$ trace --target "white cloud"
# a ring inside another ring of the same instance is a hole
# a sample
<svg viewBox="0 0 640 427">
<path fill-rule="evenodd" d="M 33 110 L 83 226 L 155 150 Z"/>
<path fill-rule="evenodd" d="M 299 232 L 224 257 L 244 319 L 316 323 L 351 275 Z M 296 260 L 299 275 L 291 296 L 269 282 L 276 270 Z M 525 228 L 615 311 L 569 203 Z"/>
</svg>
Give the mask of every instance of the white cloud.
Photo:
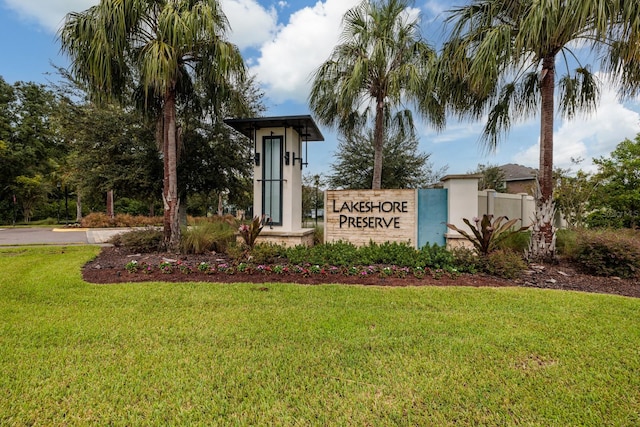
<svg viewBox="0 0 640 427">
<path fill-rule="evenodd" d="M 255 0 L 222 0 L 221 5 L 230 23 L 232 31 L 229 35 L 230 40 L 241 48 L 250 47 L 257 47 L 272 38 L 277 26 L 277 15 L 275 9 L 266 9 Z M 33 20 L 50 32 L 56 33 L 62 24 L 67 13 L 83 11 L 94 5 L 98 4 L 99 0 L 2 0 L 9 9 L 16 11 L 24 20 Z"/>
<path fill-rule="evenodd" d="M 59 0 L 55 1 L 49 0 L 2 0 L 8 8 L 17 12 L 23 19 L 34 20 L 47 30 L 53 33 L 57 32 L 62 24 L 67 13 L 83 11 L 92 6 L 99 3 L 99 0 Z"/>
<path fill-rule="evenodd" d="M 465 140 L 474 141 L 479 144 L 483 125 L 481 122 L 460 122 L 449 119 L 445 130 L 439 133 L 432 128 L 427 122 L 420 122 L 418 126 L 421 136 L 428 141 L 434 144 L 448 143 Z"/>
<path fill-rule="evenodd" d="M 229 21 L 231 27 L 231 31 L 229 35 L 229 40 L 235 44 L 241 49 L 248 47 L 258 47 L 272 38 L 276 31 L 277 27 L 277 14 L 274 8 L 266 9 L 254 0 L 222 0 L 221 5 L 223 10 Z"/>
<path fill-rule="evenodd" d="M 423 9 L 425 10 L 427 16 L 431 16 L 435 19 L 442 18 L 445 12 L 452 8 L 454 6 L 449 2 L 445 2 L 429 0 L 424 3 Z"/>
<path fill-rule="evenodd" d="M 626 107 L 617 100 L 615 91 L 610 87 L 602 87 L 600 102 L 595 113 L 587 117 L 577 117 L 570 121 L 564 121 L 554 134 L 554 166 L 564 168 L 577 168 L 571 163 L 571 158 L 581 158 L 585 161 L 578 167 L 588 171 L 594 171 L 594 166 L 592 162 L 593 157 L 608 156 L 620 142 L 627 138 L 632 139 L 640 132 L 640 114 Z M 524 164 L 537 167 L 539 163 L 539 142 L 515 155 L 514 159 Z"/>
<path fill-rule="evenodd" d="M 314 70 L 329 57 L 331 51 L 338 41 L 342 17 L 348 9 L 359 3 L 359 0 L 327 0 L 323 2 L 319 1 L 312 7 L 306 7 L 295 12 L 291 15 L 288 24 L 281 28 L 274 39 L 264 44 L 261 48 L 261 54 L 251 72 L 257 75 L 259 80 L 265 87 L 269 98 L 277 102 L 292 100 L 305 103 L 309 91 L 310 83 L 309 79 Z"/>
</svg>

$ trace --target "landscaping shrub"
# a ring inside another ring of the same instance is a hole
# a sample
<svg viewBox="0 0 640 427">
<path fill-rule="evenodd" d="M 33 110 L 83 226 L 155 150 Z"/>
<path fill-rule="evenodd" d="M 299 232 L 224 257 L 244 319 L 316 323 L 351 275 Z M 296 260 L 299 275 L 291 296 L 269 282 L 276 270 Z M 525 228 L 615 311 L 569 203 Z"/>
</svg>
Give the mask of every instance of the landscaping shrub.
<svg viewBox="0 0 640 427">
<path fill-rule="evenodd" d="M 369 264 L 369 262 L 359 262 L 363 259 L 358 256 L 358 248 L 350 242 L 338 241 L 315 246 L 310 248 L 300 245 L 287 249 L 284 255 L 291 263 L 298 264 L 310 263 L 311 264 L 325 265 L 344 266 Z"/>
<path fill-rule="evenodd" d="M 443 246 L 435 244 L 431 245 L 424 245 L 418 252 L 418 261 L 416 266 L 425 267 L 448 270 L 457 268 L 453 254 Z"/>
<path fill-rule="evenodd" d="M 475 250 L 464 247 L 459 247 L 451 250 L 451 255 L 453 259 L 453 264 L 458 272 L 475 273 L 480 269 L 481 262 L 480 258 Z"/>
<path fill-rule="evenodd" d="M 324 228 L 321 226 L 315 226 L 313 230 L 314 230 L 313 235 L 313 242 L 314 246 L 319 245 L 324 243 Z"/>
<path fill-rule="evenodd" d="M 367 245 L 359 248 L 357 256 L 360 265 L 373 264 L 384 264 L 413 267 L 416 266 L 418 258 L 417 251 L 407 243 L 389 242 L 379 243 L 371 242 Z"/>
<path fill-rule="evenodd" d="M 95 212 L 87 215 L 82 218 L 81 223 L 82 227 L 99 228 L 113 227 L 114 223 L 111 218 L 104 213 L 99 212 Z"/>
<path fill-rule="evenodd" d="M 223 222 L 228 224 L 232 226 L 236 224 L 236 218 L 232 215 L 227 214 L 223 215 L 201 216 L 196 217 L 189 215 L 187 217 L 187 225 L 194 225 L 201 222 L 213 222 L 211 223 L 219 222 Z"/>
<path fill-rule="evenodd" d="M 264 214 L 262 217 L 256 216 L 247 224 L 238 221 L 234 224 L 238 225 L 238 231 L 245 244 L 249 249 L 253 249 L 256 243 L 258 237 L 263 228 L 263 224 L 262 219 L 264 218 Z"/>
<path fill-rule="evenodd" d="M 528 250 L 530 241 L 531 233 L 530 231 L 521 231 L 516 233 L 512 234 L 507 237 L 497 245 L 497 248 L 511 251 L 523 254 Z"/>
<path fill-rule="evenodd" d="M 400 267 L 419 268 L 428 268 L 450 270 L 457 269 L 454 257 L 446 248 L 436 245 L 427 245 L 418 251 L 408 243 L 388 242 L 380 244 L 372 242 L 365 246 L 357 247 L 349 242 L 339 241 L 315 246 L 310 248 L 301 245 L 291 248 L 287 248 L 282 255 L 294 264 L 310 264 L 340 266 L 346 267 L 360 265 L 371 265 L 375 264 L 394 265 Z"/>
<path fill-rule="evenodd" d="M 181 249 L 183 253 L 188 253 L 201 254 L 208 251 L 212 251 L 220 253 L 225 253 L 230 243 L 235 240 L 235 230 L 227 223 L 220 221 L 211 222 L 205 221 L 200 221 L 195 224 L 182 230 Z"/>
<path fill-rule="evenodd" d="M 569 257 L 572 257 L 577 247 L 577 236 L 578 234 L 576 230 L 566 229 L 561 229 L 556 231 L 556 250 L 558 255 Z"/>
<path fill-rule="evenodd" d="M 81 226 L 92 228 L 127 227 L 137 227 L 160 226 L 163 224 L 163 218 L 158 216 L 153 217 L 143 216 L 134 216 L 127 214 L 117 214 L 113 219 L 101 212 L 94 212 L 83 217 L 81 221 Z"/>
<path fill-rule="evenodd" d="M 591 231 L 585 230 L 578 235 L 577 244 L 572 260 L 584 271 L 590 274 L 602 276 L 615 276 L 625 278 L 637 277 L 640 266 L 640 233 L 631 230 L 624 232 L 617 230 L 611 230 Z"/>
<path fill-rule="evenodd" d="M 226 250 L 226 254 L 228 255 L 231 260 L 235 260 L 239 261 L 244 259 L 247 254 L 246 248 L 242 245 L 236 240 L 229 243 L 229 245 Z"/>
<path fill-rule="evenodd" d="M 140 227 L 159 226 L 163 225 L 163 216 L 134 216 L 128 215 L 120 220 L 121 213 L 115 216 L 115 221 L 117 227 L 124 226 L 128 226 L 126 224 L 131 224 L 130 227 Z M 124 224 L 122 225 L 117 225 L 118 224 Z"/>
<path fill-rule="evenodd" d="M 138 229 L 116 235 L 108 241 L 115 246 L 120 246 L 125 247 L 134 252 L 147 253 L 159 251 L 161 249 L 163 238 L 163 234 L 162 230 L 151 228 L 145 228 L 143 229 Z"/>
<path fill-rule="evenodd" d="M 518 229 L 513 228 L 515 224 L 520 220 L 514 219 L 509 220 L 506 216 L 500 216 L 496 218 L 491 214 L 484 214 L 482 218 L 474 217 L 471 221 L 467 218 L 463 218 L 463 222 L 470 228 L 471 234 L 453 224 L 446 224 L 448 228 L 458 232 L 474 245 L 479 254 L 486 255 L 496 249 L 501 242 L 512 235 L 529 229 L 523 226 Z"/>
<path fill-rule="evenodd" d="M 289 254 L 288 249 L 281 245 L 270 243 L 256 243 L 250 253 L 252 263 L 258 264 L 270 264 L 278 262 Z M 305 246 L 300 246 L 300 250 L 309 249 Z M 295 251 L 295 248 L 290 249 Z"/>
<path fill-rule="evenodd" d="M 358 256 L 358 248 L 350 242 L 339 241 L 317 246 L 312 248 L 312 254 L 311 258 L 308 262 L 312 264 L 326 264 L 340 266 L 361 265 L 370 264 L 369 260 Z"/>
<path fill-rule="evenodd" d="M 137 221 L 135 216 L 128 214 L 116 214 L 113 220 L 114 227 L 132 227 L 139 226 L 139 222 Z"/>
<path fill-rule="evenodd" d="M 499 249 L 494 251 L 479 259 L 482 271 L 492 275 L 509 279 L 513 279 L 518 277 L 526 267 L 526 263 L 523 259 L 521 254 L 508 250 Z"/>
<path fill-rule="evenodd" d="M 609 229 L 613 228 L 618 229 L 624 227 L 624 220 L 623 216 L 613 209 L 604 208 L 599 210 L 589 213 L 585 219 L 585 223 L 588 228 L 604 228 Z"/>
</svg>

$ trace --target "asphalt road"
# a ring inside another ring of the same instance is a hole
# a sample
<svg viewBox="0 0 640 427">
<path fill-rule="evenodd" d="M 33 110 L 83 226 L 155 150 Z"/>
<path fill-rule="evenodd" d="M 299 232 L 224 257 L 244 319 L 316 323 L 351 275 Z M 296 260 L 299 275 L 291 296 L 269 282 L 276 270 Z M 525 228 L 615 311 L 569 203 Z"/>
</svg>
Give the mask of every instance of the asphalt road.
<svg viewBox="0 0 640 427">
<path fill-rule="evenodd" d="M 76 245 L 89 244 L 103 244 L 114 235 L 128 230 L 126 229 L 99 229 L 77 228 L 24 228 L 0 227 L 0 246 L 30 245 L 49 244 Z"/>
</svg>

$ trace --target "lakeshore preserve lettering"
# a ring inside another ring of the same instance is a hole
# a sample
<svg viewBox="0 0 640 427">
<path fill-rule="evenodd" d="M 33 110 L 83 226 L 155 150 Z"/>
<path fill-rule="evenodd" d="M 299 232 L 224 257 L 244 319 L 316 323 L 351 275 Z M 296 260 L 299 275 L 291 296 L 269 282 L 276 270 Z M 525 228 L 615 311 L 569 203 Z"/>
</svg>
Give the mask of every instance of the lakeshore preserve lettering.
<svg viewBox="0 0 640 427">
<path fill-rule="evenodd" d="M 400 217 L 396 215 L 408 213 L 408 201 L 345 201 L 341 203 L 332 199 L 332 213 L 339 213 L 339 228 L 368 228 L 372 229 L 383 228 L 400 228 Z"/>
</svg>

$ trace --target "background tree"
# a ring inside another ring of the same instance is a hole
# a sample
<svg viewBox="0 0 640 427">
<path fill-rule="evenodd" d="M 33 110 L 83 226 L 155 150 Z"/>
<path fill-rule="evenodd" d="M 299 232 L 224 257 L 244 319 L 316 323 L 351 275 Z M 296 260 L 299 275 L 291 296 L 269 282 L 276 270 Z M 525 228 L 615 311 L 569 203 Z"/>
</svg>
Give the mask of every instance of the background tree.
<svg viewBox="0 0 640 427">
<path fill-rule="evenodd" d="M 490 165 L 478 164 L 476 170 L 470 173 L 483 175 L 478 182 L 478 190 L 480 191 L 488 189 L 493 189 L 497 192 L 502 193 L 506 193 L 505 173 L 498 165 Z"/>
<path fill-rule="evenodd" d="M 132 78 L 136 82 L 144 99 L 143 105 L 162 113 L 157 116 L 162 143 L 164 178 L 163 182 L 164 222 L 164 243 L 169 250 L 177 251 L 180 243 L 180 229 L 177 169 L 178 157 L 178 136 L 177 105 L 182 94 L 187 98 L 197 82 L 207 95 L 207 106 L 214 108 L 223 100 L 232 96 L 231 80 L 243 80 L 245 70 L 242 58 L 237 48 L 224 38 L 229 24 L 217 0 L 134 0 L 127 2 L 116 0 L 101 0 L 99 4 L 79 13 L 68 14 L 60 33 L 62 49 L 71 56 L 73 74 L 87 86 L 93 99 L 99 101 L 106 98 L 121 97 Z"/>
<path fill-rule="evenodd" d="M 419 141 L 414 133 L 389 135 L 387 131 L 383 148 L 385 161 L 382 171 L 382 188 L 422 188 L 436 181 L 444 174 L 446 167 L 434 172 L 432 164 L 428 161 L 430 154 L 418 152 Z M 369 131 L 366 136 L 358 137 L 352 134 L 345 139 L 339 140 L 337 150 L 334 155 L 336 160 L 331 166 L 331 174 L 327 177 L 327 182 L 330 188 L 357 189 L 364 189 L 369 188 L 373 173 L 375 152 L 374 131 Z"/>
<path fill-rule="evenodd" d="M 58 124 L 52 117 L 59 105 L 57 95 L 42 85 L 28 82 L 18 82 L 10 86 L 0 77 L 0 165 L 2 172 L 0 176 L 0 217 L 4 223 L 14 219 L 16 208 L 21 208 L 25 220 L 30 221 L 37 211 L 46 203 L 48 194 L 52 193 L 55 183 L 51 182 L 51 177 L 66 154 L 66 148 L 60 141 Z"/>
<path fill-rule="evenodd" d="M 155 138 L 155 124 L 147 122 L 143 116 L 131 108 L 127 111 L 118 105 L 104 105 L 85 104 L 71 110 L 66 118 L 67 141 L 72 148 L 74 153 L 71 164 L 75 172 L 72 179 L 74 186 L 84 197 L 85 203 L 93 210 L 104 211 L 105 195 L 107 191 L 114 190 L 117 201 L 125 198 L 142 202 L 146 205 L 145 213 L 154 213 L 154 205 L 158 202 L 162 187 L 162 160 L 157 149 Z M 127 213 L 142 213 L 136 210 Z"/>
<path fill-rule="evenodd" d="M 571 169 L 556 169 L 554 175 L 556 183 L 554 193 L 554 198 L 555 204 L 569 228 L 581 228 L 585 226 L 585 221 L 591 205 L 590 202 L 597 189 L 599 183 L 592 175 L 582 170 L 572 173 Z M 579 165 L 582 159 L 571 159 L 574 165 Z"/>
<path fill-rule="evenodd" d="M 314 217 L 317 209 L 324 209 L 324 191 L 322 188 L 325 184 L 325 178 L 320 174 L 315 174 L 305 173 L 302 178 L 302 208 L 303 222 L 306 217 Z"/>
<path fill-rule="evenodd" d="M 594 177 L 598 185 L 591 200 L 591 208 L 600 211 L 601 216 L 609 216 L 610 221 L 604 223 L 611 225 L 617 224 L 631 228 L 637 228 L 640 224 L 640 134 L 633 140 L 626 139 L 618 145 L 609 158 L 602 158 L 594 159 L 594 163 L 598 166 L 598 170 Z"/>
<path fill-rule="evenodd" d="M 212 206 L 217 206 L 220 199 L 226 204 L 246 211 L 252 205 L 253 181 L 253 159 L 252 154 L 253 142 L 224 124 L 223 119 L 241 116 L 258 117 L 264 114 L 266 108 L 263 102 L 264 94 L 253 76 L 243 81 L 237 83 L 235 89 L 238 95 L 234 102 L 225 102 L 221 104 L 217 114 L 208 116 L 204 119 L 197 115 L 186 115 L 183 121 L 183 131 L 182 138 L 184 143 L 179 166 L 179 175 L 183 193 L 196 196 L 188 205 L 190 214 L 207 214 Z"/>
<path fill-rule="evenodd" d="M 495 148 L 501 136 L 509 129 L 513 119 L 527 119 L 539 113 L 541 126 L 540 137 L 540 195 L 537 199 L 537 212 L 541 222 L 534 227 L 530 252 L 533 258 L 554 258 L 553 202 L 553 127 L 557 84 L 560 111 L 568 119 L 580 111 L 589 112 L 597 106 L 598 90 L 595 78 L 588 67 L 572 49 L 582 48 L 596 54 L 604 71 L 610 73 L 613 80 L 620 82 L 620 95 L 634 95 L 640 86 L 640 10 L 634 2 L 623 2 L 572 0 L 557 2 L 490 0 L 476 0 L 465 6 L 451 10 L 448 22 L 453 24 L 451 36 L 444 48 L 442 56 L 444 62 L 439 84 L 447 90 L 450 105 L 462 115 L 480 118 L 489 113 L 482 137 L 490 148 Z M 563 61 L 560 75 L 556 77 L 556 63 L 559 58 Z"/>
<path fill-rule="evenodd" d="M 309 100 L 310 107 L 319 122 L 328 126 L 336 126 L 343 137 L 348 139 L 363 133 L 373 119 L 373 171 L 369 188 L 378 189 L 382 188 L 383 152 L 385 128 L 394 123 L 398 132 L 413 131 L 412 111 L 402 108 L 404 101 L 412 102 L 436 128 L 441 128 L 444 122 L 444 113 L 428 84 L 431 80 L 426 77 L 436 56 L 431 46 L 421 39 L 419 31 L 419 17 L 414 19 L 410 10 L 410 2 L 406 0 L 365 1 L 343 15 L 341 43 L 335 47 L 328 60 L 323 63 L 314 74 Z"/>
</svg>

